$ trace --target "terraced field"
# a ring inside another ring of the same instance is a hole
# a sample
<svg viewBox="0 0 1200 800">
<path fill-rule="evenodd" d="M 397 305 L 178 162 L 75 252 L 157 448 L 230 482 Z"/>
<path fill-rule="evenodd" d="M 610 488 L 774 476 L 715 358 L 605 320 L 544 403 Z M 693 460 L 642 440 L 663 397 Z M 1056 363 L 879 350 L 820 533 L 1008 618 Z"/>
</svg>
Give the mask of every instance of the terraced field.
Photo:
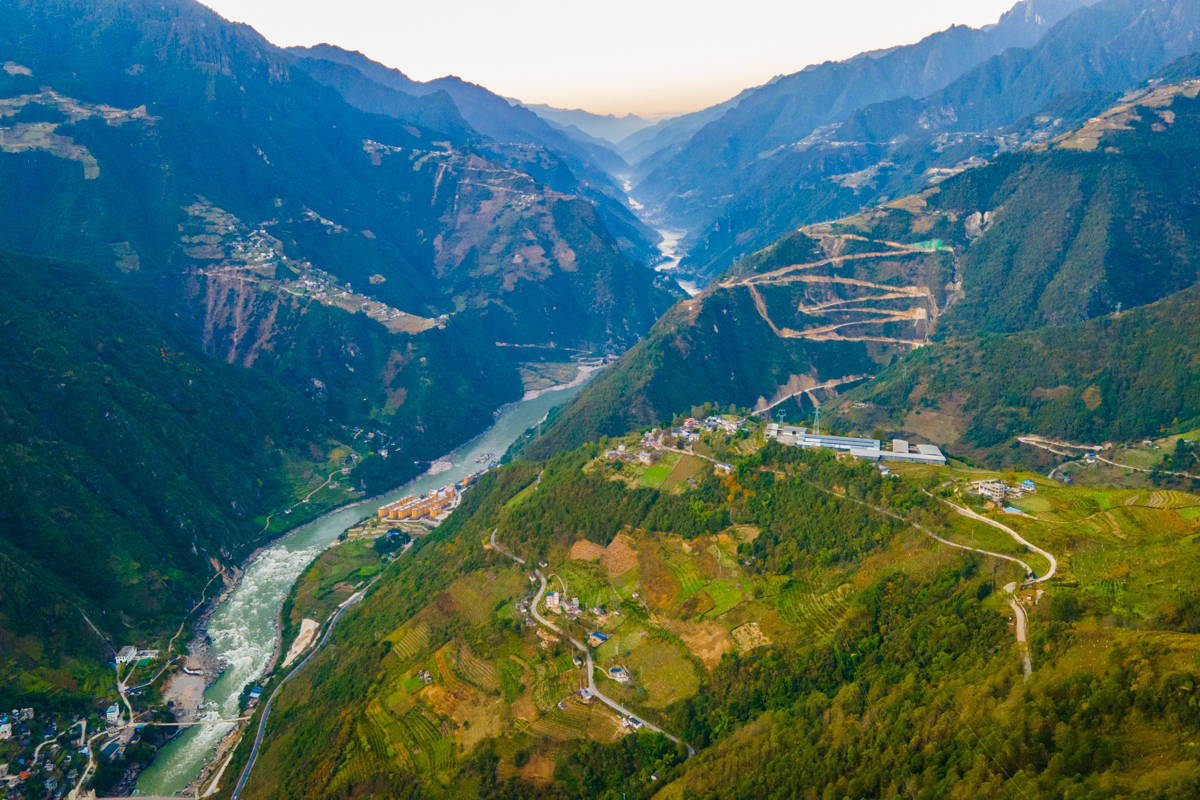
<svg viewBox="0 0 1200 800">
<path fill-rule="evenodd" d="M 556 740 L 565 741 L 576 740 L 587 736 L 590 728 L 594 727 L 594 718 L 605 713 L 601 711 L 593 712 L 592 708 L 572 700 L 566 704 L 566 711 L 559 711 L 556 707 L 533 723 L 530 728 L 531 731 Z"/>
<path fill-rule="evenodd" d="M 702 619 L 714 619 L 726 613 L 742 602 L 745 596 L 742 590 L 736 586 L 732 580 L 713 580 L 705 586 L 704 590 L 712 599 L 714 607 L 702 615 Z"/>
<path fill-rule="evenodd" d="M 363 730 L 373 727 L 369 724 L 359 726 L 359 739 L 349 747 L 334 777 L 330 782 L 331 790 L 336 791 L 358 784 L 368 779 L 375 774 L 377 769 L 373 760 L 377 756 L 365 750 Z"/>
<path fill-rule="evenodd" d="M 395 760 L 407 768 L 414 769 L 415 765 L 409 742 L 406 738 L 405 730 L 396 717 L 390 713 L 376 700 L 367 705 L 366 712 L 370 725 L 363 726 L 367 729 L 366 738 L 373 753 L 384 754 L 390 759 Z M 373 727 L 375 732 L 370 732 Z"/>
<path fill-rule="evenodd" d="M 403 739 L 418 769 L 431 774 L 452 766 L 455 760 L 453 740 L 442 736 L 434 722 L 421 710 L 415 709 L 406 714 L 398 722 Z"/>
<path fill-rule="evenodd" d="M 1137 492 L 1126 499 L 1124 504 L 1128 506 L 1145 506 L 1151 508 L 1166 509 L 1196 507 L 1196 498 L 1183 492 L 1171 490 L 1154 490 Z"/>
<path fill-rule="evenodd" d="M 501 684 L 499 672 L 493 662 L 476 657 L 466 644 L 462 643 L 459 649 L 457 663 L 458 671 L 464 679 L 479 688 L 489 691 L 499 691 Z"/>
<path fill-rule="evenodd" d="M 459 700 L 469 699 L 474 693 L 474 689 L 468 684 L 460 679 L 454 670 L 453 657 L 449 645 L 438 650 L 435 654 L 435 664 L 438 674 L 441 678 L 446 690 Z"/>
<path fill-rule="evenodd" d="M 852 589 L 847 583 L 829 592 L 814 592 L 798 583 L 792 583 L 777 596 L 776 603 L 782 617 L 814 638 L 825 639 L 832 635 L 843 619 L 847 610 Z"/>
<path fill-rule="evenodd" d="M 681 602 L 687 599 L 703 588 L 706 582 L 701 576 L 693 559 L 689 557 L 671 557 L 663 553 L 663 559 L 678 582 L 680 589 L 679 598 Z"/>
<path fill-rule="evenodd" d="M 392 653 L 402 661 L 407 661 L 429 645 L 430 627 L 423 621 L 402 626 L 384 639 L 392 643 Z"/>
<path fill-rule="evenodd" d="M 553 667 L 533 685 L 531 694 L 534 704 L 540 711 L 547 712 L 555 709 L 558 702 L 569 696 L 579 688 L 583 680 L 579 671 L 572 668 L 565 671 L 556 671 L 558 667 Z"/>
</svg>

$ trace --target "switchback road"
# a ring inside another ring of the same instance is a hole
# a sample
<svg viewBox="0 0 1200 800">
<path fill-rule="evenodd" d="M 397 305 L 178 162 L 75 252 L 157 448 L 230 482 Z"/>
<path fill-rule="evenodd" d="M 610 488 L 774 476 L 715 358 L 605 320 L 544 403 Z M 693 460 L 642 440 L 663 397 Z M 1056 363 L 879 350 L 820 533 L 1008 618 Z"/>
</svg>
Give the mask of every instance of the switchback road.
<svg viewBox="0 0 1200 800">
<path fill-rule="evenodd" d="M 547 587 L 547 579 L 539 568 L 534 571 L 540 583 L 539 589 L 531 604 L 531 616 L 537 623 L 567 640 L 584 655 L 589 693 L 595 698 L 624 717 L 633 717 L 640 720 L 644 728 L 664 736 L 674 743 L 685 747 L 689 758 L 695 754 L 694 748 L 677 737 L 643 719 L 605 695 L 597 689 L 594 679 L 594 664 L 590 650 L 585 644 L 572 637 L 556 625 L 545 618 L 538 612 L 538 608 Z M 506 550 L 496 542 L 496 531 L 494 528 L 489 541 L 492 548 L 513 560 L 523 565 L 525 561 Z"/>
</svg>

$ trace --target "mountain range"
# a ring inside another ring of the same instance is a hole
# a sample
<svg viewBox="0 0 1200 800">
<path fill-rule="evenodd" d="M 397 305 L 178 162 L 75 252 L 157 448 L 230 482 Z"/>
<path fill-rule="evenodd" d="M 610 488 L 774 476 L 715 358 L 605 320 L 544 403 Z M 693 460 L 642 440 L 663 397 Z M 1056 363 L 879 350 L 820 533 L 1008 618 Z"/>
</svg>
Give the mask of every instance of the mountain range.
<svg viewBox="0 0 1200 800">
<path fill-rule="evenodd" d="M 495 408 L 522 395 L 518 358 L 526 345 L 565 363 L 574 352 L 617 352 L 633 343 L 671 302 L 672 294 L 645 265 L 653 235 L 613 196 L 612 182 L 587 161 L 588 152 L 524 109 L 458 81 L 412 95 L 324 65 L 338 64 L 277 49 L 246 26 L 231 24 L 190 0 L 20 1 L 0 8 L 0 39 L 6 59 L 0 77 L 0 171 L 4 184 L 0 248 L 25 254 L 25 270 L 65 260 L 154 320 L 175 349 L 218 366 L 235 365 L 308 402 L 311 441 L 288 460 L 298 494 L 324 468 L 334 441 L 349 443 L 354 429 L 378 431 L 377 446 L 361 449 L 349 487 L 378 491 L 413 475 L 415 462 L 432 460 L 490 424 Z M 229 564 L 253 542 L 254 520 L 277 508 L 289 492 L 276 488 L 240 500 L 234 525 L 187 559 L 162 561 L 163 594 L 177 611 L 215 564 Z M 160 455 L 175 467 L 150 472 L 150 486 L 205 467 L 187 448 Z M 145 629 L 149 621 L 125 620 L 115 612 L 93 619 L 114 638 Z M 116 503 L 109 482 L 81 482 L 97 507 Z M 146 327 L 134 314 L 114 311 L 113 324 Z M 157 454 L 169 445 L 146 434 L 142 447 Z M 22 493 L 22 478 L 10 471 L 5 493 Z M 164 389 L 147 373 L 143 390 L 155 397 Z M 104 428 L 103 417 L 82 415 L 80 425 Z M 62 465 L 51 472 L 51 486 L 70 474 Z M 55 569 L 48 550 L 31 561 Z M 20 406 L 38 405 L 13 385 Z M 100 529 L 80 528 L 83 541 L 92 542 Z M 19 364 L 23 351 L 14 348 L 3 356 Z M 79 576 L 63 578 L 81 591 Z M 53 287 L 51 266 L 41 279 Z"/>
<path fill-rule="evenodd" d="M 271 702 L 241 707 L 262 734 L 243 736 L 223 768 L 247 776 L 243 797 L 527 797 L 1192 796 L 1200 787 L 1194 754 L 1200 594 L 1189 552 L 1198 532 L 1195 431 L 1200 425 L 1200 6 L 1190 0 L 1022 0 L 992 26 L 951 28 L 910 44 L 804 68 L 700 111 L 657 121 L 524 104 L 453 76 L 425 82 L 332 43 L 283 49 L 191 0 L 9 0 L 0 14 L 0 467 L 0 702 L 92 716 L 113 698 L 111 658 L 128 641 L 176 648 L 182 621 L 228 585 L 254 548 L 326 511 L 396 487 L 492 424 L 498 409 L 589 360 L 616 360 L 481 477 L 443 524 L 428 529 L 367 520 L 301 578 L 281 615 L 285 651 L 306 620 L 328 620 L 308 659 L 262 677 Z M 886 439 L 938 444 L 951 463 L 878 466 L 783 444 L 767 419 Z M 663 234 L 682 231 L 682 262 L 656 273 Z M 103 757 L 102 791 L 148 750 Z M 152 720 L 161 685 L 151 678 L 137 711 Z M 0 761 L 26 757 L 23 744 L 0 742 Z"/>
<path fill-rule="evenodd" d="M 994 26 L 978 30 L 953 28 L 914 45 L 813 67 L 755 90 L 675 148 L 665 148 L 635 165 L 634 195 L 664 221 L 689 231 L 683 268 L 709 278 L 798 225 L 831 219 L 923 188 L 965 168 L 1078 124 L 1116 98 L 1116 94 L 1192 50 L 1196 28 L 1195 9 L 1190 4 L 1166 1 L 1147 3 L 1107 0 L 1099 3 L 1019 4 Z"/>
<path fill-rule="evenodd" d="M 707 402 L 761 408 L 799 399 L 809 407 L 897 362 L 904 371 L 906 354 L 926 343 L 1066 325 L 1158 301 L 1195 283 L 1192 172 L 1183 165 L 1191 158 L 1195 55 L 1164 64 L 1157 59 L 1200 33 L 1194 5 L 1105 3 L 1082 8 L 1050 30 L 1033 50 L 1070 71 L 1071 41 L 1097 81 L 1112 81 L 1092 99 L 1106 98 L 1089 119 L 1068 126 L 1064 118 L 1031 117 L 1023 133 L 1010 132 L 1005 152 L 985 160 L 976 153 L 956 170 L 937 172 L 932 187 L 832 222 L 805 226 L 731 267 L 698 297 L 678 303 L 624 359 L 572 403 L 533 451 L 539 454 L 661 420 Z M 993 86 L 987 108 L 1001 107 L 1009 81 L 977 82 L 978 73 L 998 70 L 991 61 L 952 86 Z M 938 159 L 937 149 L 955 150 L 944 132 L 911 144 L 912 152 Z M 1012 71 L 1013 81 L 1051 94 L 1052 83 L 1033 79 L 1043 68 Z M 1176 422 L 1177 414 L 1152 414 L 1140 419 L 1143 434 L 1158 432 Z M 1136 63 L 1128 57 L 1130 41 L 1178 42 L 1153 54 L 1149 45 Z M 1084 31 L 1098 31 L 1111 58 L 1098 58 Z M 1027 63 L 1030 51 L 1009 50 L 1001 60 Z M 958 436 L 942 428 L 940 442 L 955 442 Z M 904 430 L 896 419 L 884 429 Z M 868 182 L 884 173 L 869 169 Z"/>
</svg>

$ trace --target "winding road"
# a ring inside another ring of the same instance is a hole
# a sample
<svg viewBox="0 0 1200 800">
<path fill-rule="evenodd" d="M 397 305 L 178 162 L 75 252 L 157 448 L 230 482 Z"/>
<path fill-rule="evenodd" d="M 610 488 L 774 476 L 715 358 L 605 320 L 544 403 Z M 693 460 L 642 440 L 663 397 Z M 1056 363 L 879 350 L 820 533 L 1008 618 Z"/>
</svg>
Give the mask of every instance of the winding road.
<svg viewBox="0 0 1200 800">
<path fill-rule="evenodd" d="M 1123 469 L 1146 474 L 1152 474 L 1155 470 L 1147 468 L 1116 462 L 1099 455 L 1102 451 L 1111 449 L 1111 445 L 1096 445 L 1078 444 L 1031 435 L 1017 436 L 1018 442 L 1069 458 L 1073 453 L 1066 452 L 1063 448 L 1090 452 L 1095 454 L 1095 460 Z M 1162 470 L 1161 474 L 1176 476 L 1200 481 L 1200 475 L 1179 471 Z"/>
<path fill-rule="evenodd" d="M 961 514 L 1002 530 L 1022 545 L 1046 558 L 1050 565 L 1049 571 L 1039 577 L 1027 562 L 1014 556 L 994 552 L 958 543 L 940 536 L 919 523 L 910 520 L 892 511 L 806 481 L 811 486 L 830 495 L 859 504 L 880 514 L 908 524 L 928 537 L 943 545 L 1016 564 L 1022 568 L 1027 576 L 1024 585 L 1031 585 L 1048 580 L 1056 574 L 1058 565 L 1057 559 L 1050 553 L 1030 543 L 1009 527 L 946 500 L 942 500 Z M 1025 610 L 1015 599 L 1016 583 L 1011 583 L 1005 586 L 1008 602 L 1015 615 L 1015 637 L 1021 650 L 1024 675 L 1027 681 L 1032 673 L 1032 664 L 1027 639 L 1027 616 Z M 674 448 L 664 448 L 678 453 L 697 456 L 715 464 L 716 460 L 708 456 Z M 924 494 L 934 497 L 927 489 Z"/>
<path fill-rule="evenodd" d="M 672 734 L 647 721 L 632 711 L 624 707 L 605 695 L 596 688 L 594 677 L 595 667 L 590 650 L 586 645 L 568 634 L 555 624 L 544 618 L 537 610 L 547 587 L 547 578 L 540 569 L 536 569 L 535 573 L 540 583 L 539 589 L 531 603 L 530 614 L 537 623 L 567 640 L 584 655 L 588 689 L 592 696 L 622 716 L 637 718 L 645 729 L 662 735 L 677 745 L 685 747 L 689 759 L 696 754 L 693 747 Z M 493 549 L 523 565 L 525 561 L 506 550 L 496 542 L 496 529 L 494 529 L 489 540 Z"/>
<path fill-rule="evenodd" d="M 959 514 L 984 523 L 1006 533 L 1019 544 L 1042 556 L 1049 562 L 1050 568 L 1046 573 L 1027 582 L 1031 584 L 1047 581 L 1056 574 L 1058 567 L 1057 559 L 1050 553 L 1032 544 L 1011 528 L 963 506 L 958 505 L 948 500 L 943 500 L 944 503 L 954 509 Z M 1006 558 L 998 554 L 990 554 L 997 557 Z M 1037 575 L 1030 570 L 1031 574 Z"/>
<path fill-rule="evenodd" d="M 275 700 L 285 685 L 304 668 L 311 658 L 324 647 L 342 615 L 353 605 L 360 601 L 379 577 L 377 577 L 341 604 L 330 618 L 326 630 L 319 641 L 297 665 L 289 671 L 272 692 L 264 706 L 252 748 L 246 763 L 231 794 L 231 800 L 238 800 L 250 776 L 264 740 L 268 719 Z"/>
</svg>

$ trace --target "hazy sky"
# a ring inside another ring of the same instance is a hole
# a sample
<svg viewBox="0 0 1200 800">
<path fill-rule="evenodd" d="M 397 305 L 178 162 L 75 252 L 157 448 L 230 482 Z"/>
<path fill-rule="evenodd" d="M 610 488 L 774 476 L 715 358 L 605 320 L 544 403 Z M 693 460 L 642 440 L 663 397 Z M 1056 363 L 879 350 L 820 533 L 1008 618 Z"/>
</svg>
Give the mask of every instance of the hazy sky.
<svg viewBox="0 0 1200 800">
<path fill-rule="evenodd" d="M 453 73 L 509 97 L 604 113 L 675 113 L 703 108 L 777 75 L 794 72 L 811 63 L 845 58 L 864 50 L 908 43 L 955 23 L 977 26 L 993 22 L 1017 0 L 592 0 L 206 0 L 206 4 L 229 19 L 248 23 L 280 46 L 332 43 L 364 53 L 421 81 Z"/>
</svg>

